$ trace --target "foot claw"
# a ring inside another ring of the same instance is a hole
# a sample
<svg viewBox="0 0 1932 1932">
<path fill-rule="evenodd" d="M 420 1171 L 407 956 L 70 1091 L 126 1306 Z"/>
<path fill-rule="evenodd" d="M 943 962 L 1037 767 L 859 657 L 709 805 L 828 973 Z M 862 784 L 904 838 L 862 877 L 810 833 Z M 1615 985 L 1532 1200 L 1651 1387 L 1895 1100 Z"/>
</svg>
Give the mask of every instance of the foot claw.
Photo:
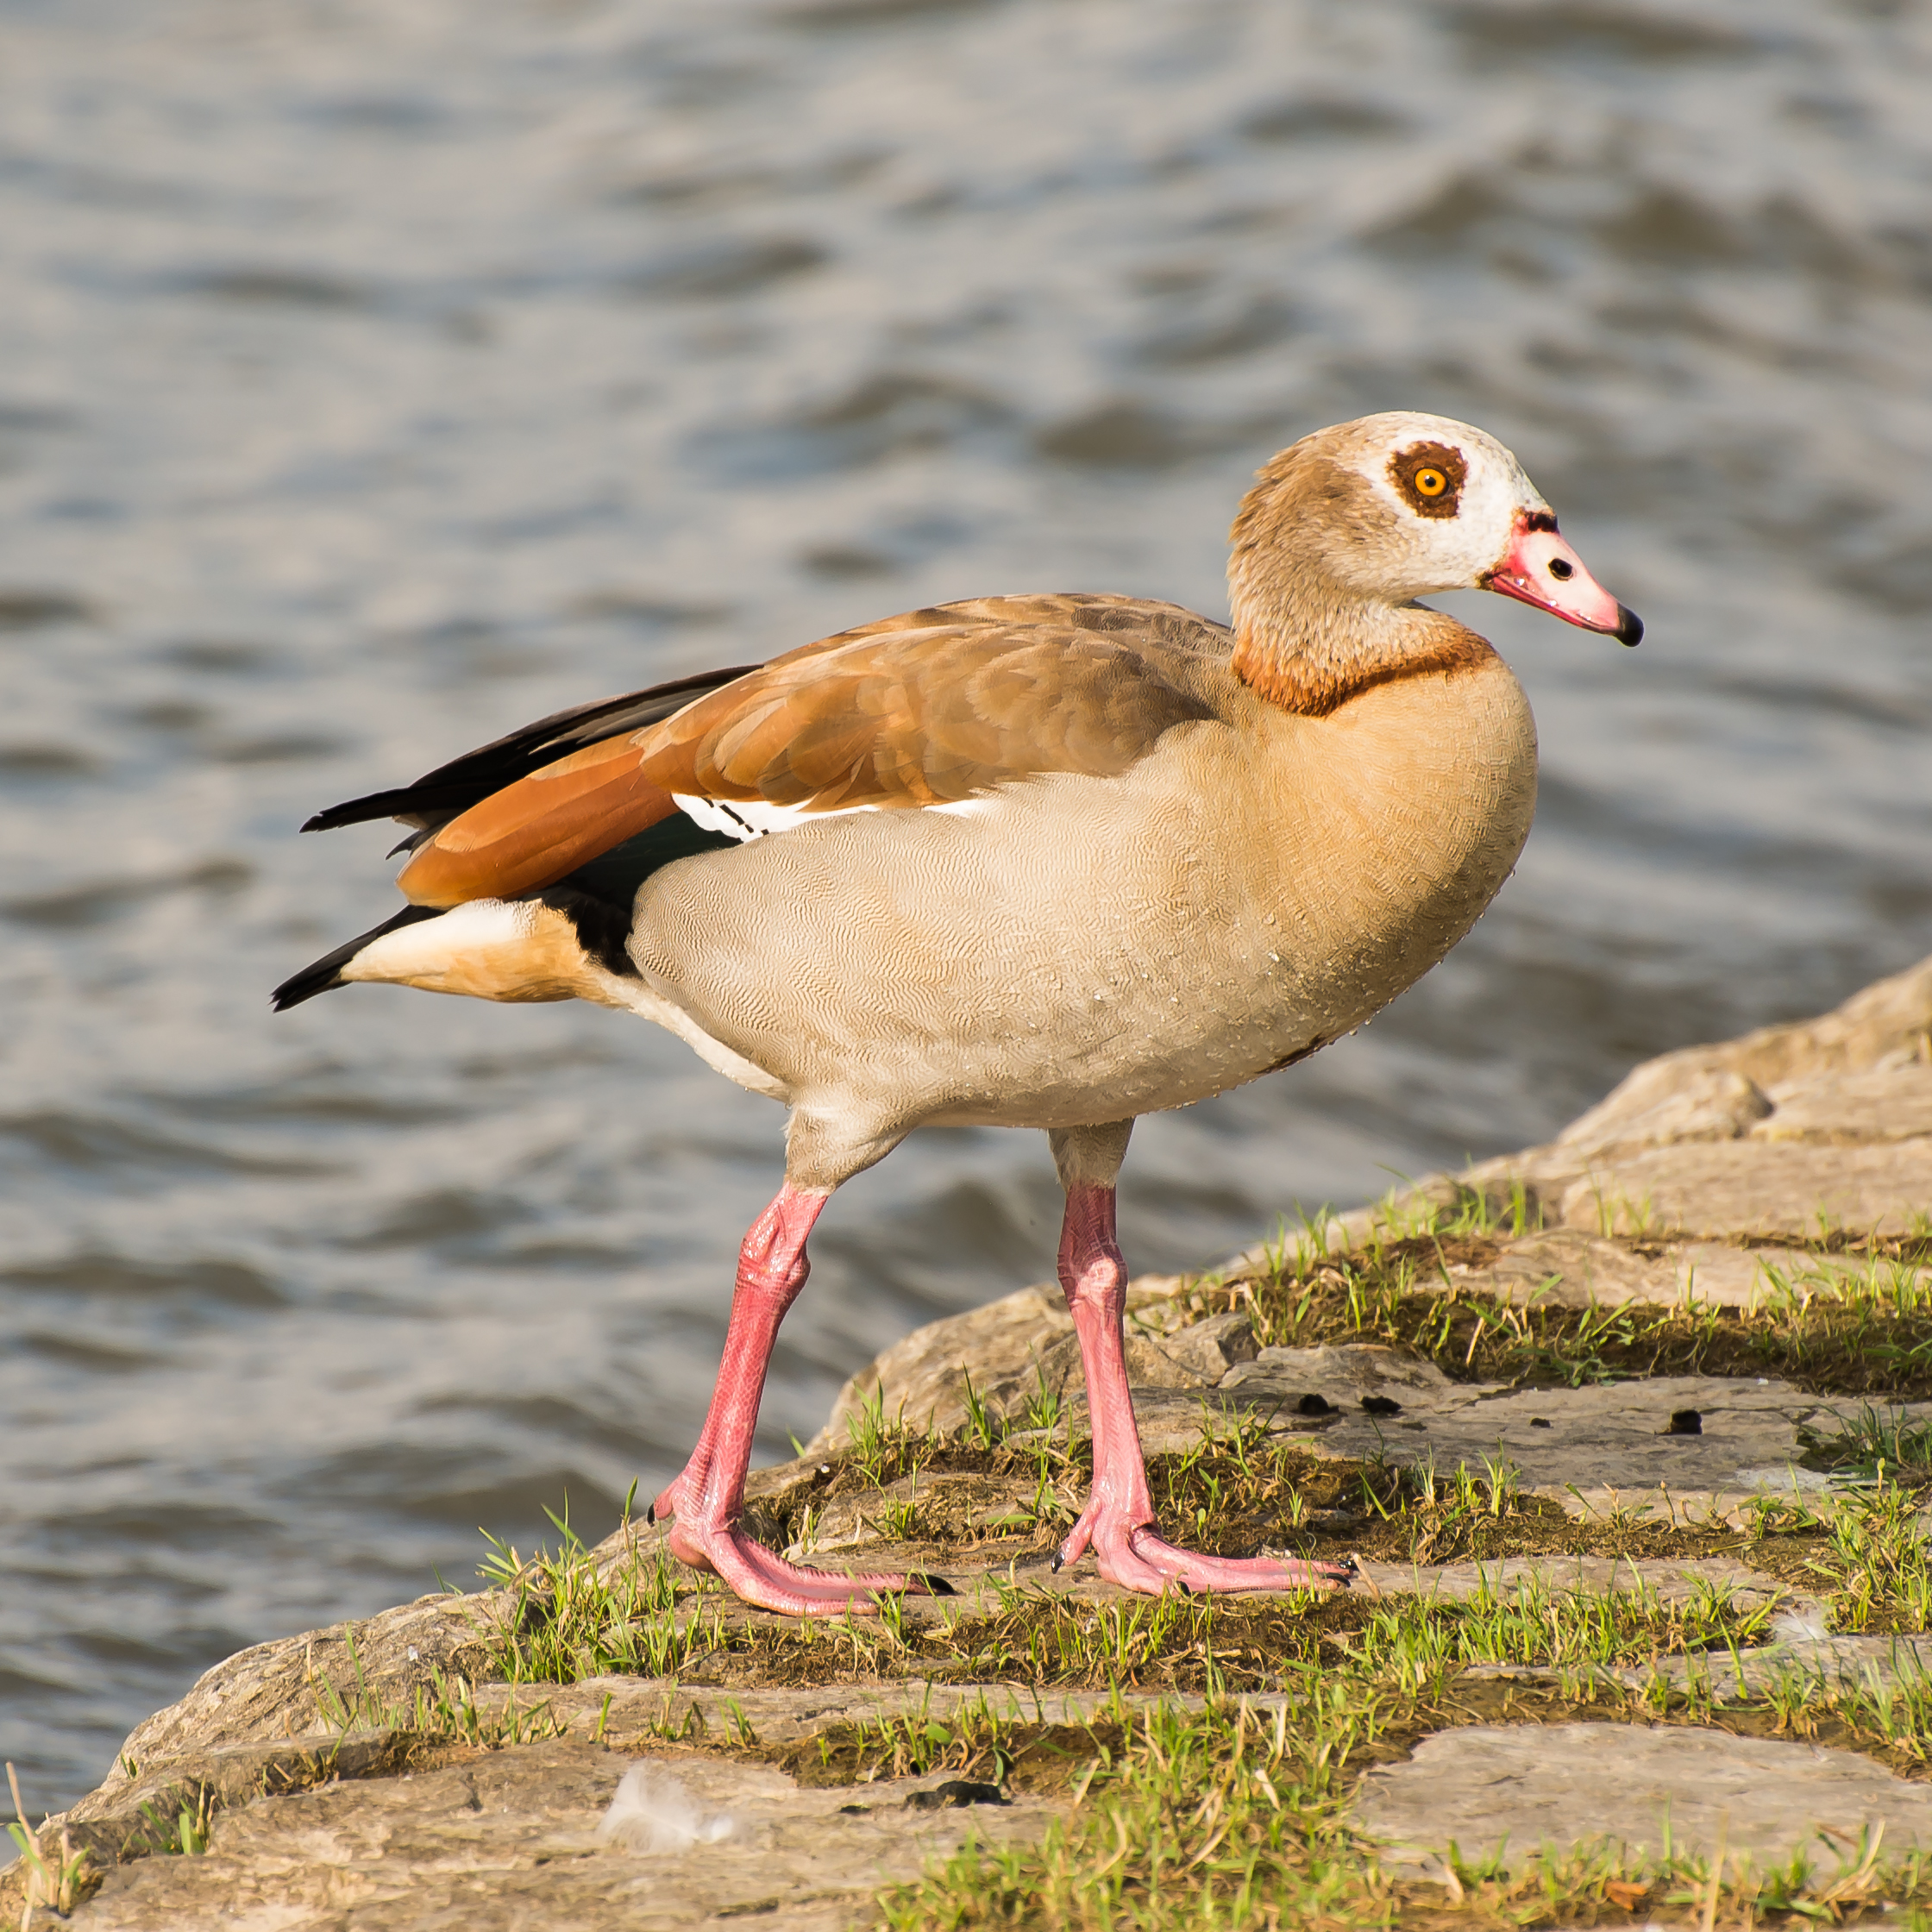
<svg viewBox="0 0 1932 1932">
<path fill-rule="evenodd" d="M 935 1573 L 916 1572 L 911 1574 L 907 1580 L 909 1587 L 915 1587 L 933 1596 L 956 1596 L 959 1594 L 956 1587 L 946 1578 Z"/>
<path fill-rule="evenodd" d="M 1326 1590 L 1348 1587 L 1354 1571 L 1339 1565 L 1264 1558 L 1234 1559 L 1209 1557 L 1182 1550 L 1161 1540 L 1148 1524 L 1095 1523 L 1094 1540 L 1102 1576 L 1122 1588 L 1153 1595 L 1172 1587 L 1182 1594 Z"/>
<path fill-rule="evenodd" d="M 880 1594 L 906 1590 L 915 1580 L 905 1575 L 888 1573 L 847 1575 L 794 1565 L 735 1527 L 693 1525 L 681 1518 L 668 1546 L 681 1561 L 715 1574 L 746 1604 L 785 1615 L 802 1616 L 871 1615 L 878 1614 Z"/>
</svg>

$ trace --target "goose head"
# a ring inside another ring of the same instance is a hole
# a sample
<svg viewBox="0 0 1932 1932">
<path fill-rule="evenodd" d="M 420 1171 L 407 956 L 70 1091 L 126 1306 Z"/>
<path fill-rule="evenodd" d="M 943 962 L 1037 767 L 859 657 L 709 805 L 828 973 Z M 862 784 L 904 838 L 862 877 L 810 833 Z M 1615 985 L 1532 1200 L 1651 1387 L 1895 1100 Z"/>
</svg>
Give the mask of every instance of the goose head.
<svg viewBox="0 0 1932 1932">
<path fill-rule="evenodd" d="M 1644 634 L 1640 620 L 1600 585 L 1559 531 L 1554 512 L 1507 447 L 1473 425 L 1421 412 L 1385 412 L 1319 430 L 1282 452 L 1260 473 L 1233 526 L 1229 580 L 1237 630 L 1258 628 L 1286 650 L 1308 641 L 1314 613 L 1346 630 L 1352 612 L 1409 605 L 1417 597 L 1458 588 L 1486 588 L 1634 647 Z"/>
</svg>

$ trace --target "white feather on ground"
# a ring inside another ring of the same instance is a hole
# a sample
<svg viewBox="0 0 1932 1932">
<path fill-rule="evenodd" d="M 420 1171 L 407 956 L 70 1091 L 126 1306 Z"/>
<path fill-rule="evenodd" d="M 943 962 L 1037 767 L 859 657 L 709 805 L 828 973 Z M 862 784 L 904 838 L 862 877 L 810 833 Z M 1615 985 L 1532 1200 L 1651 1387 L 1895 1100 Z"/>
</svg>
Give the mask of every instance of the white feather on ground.
<svg viewBox="0 0 1932 1932">
<path fill-rule="evenodd" d="M 1831 1634 L 1822 1609 L 1807 1607 L 1781 1614 L 1772 1620 L 1771 1629 L 1777 1640 L 1785 1642 L 1823 1640 Z"/>
<path fill-rule="evenodd" d="M 716 1843 L 732 1835 L 736 1822 L 730 1814 L 703 1812 L 679 1778 L 649 1761 L 636 1761 L 627 1770 L 595 1832 L 598 1838 L 633 1851 L 651 1854 L 683 1851 L 695 1845 Z"/>
</svg>

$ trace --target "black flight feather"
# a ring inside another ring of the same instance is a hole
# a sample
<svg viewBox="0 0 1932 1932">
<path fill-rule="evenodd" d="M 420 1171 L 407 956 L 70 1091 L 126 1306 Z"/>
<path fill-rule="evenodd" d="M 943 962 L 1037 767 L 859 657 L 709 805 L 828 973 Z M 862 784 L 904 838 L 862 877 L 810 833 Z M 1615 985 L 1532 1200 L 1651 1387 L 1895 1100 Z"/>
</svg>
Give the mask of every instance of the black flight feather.
<svg viewBox="0 0 1932 1932">
<path fill-rule="evenodd" d="M 716 670 L 558 712 L 437 768 L 414 783 L 342 803 L 316 813 L 301 827 L 303 832 L 326 830 L 385 818 L 396 819 L 427 834 L 500 789 L 584 746 L 660 722 L 707 693 L 730 683 L 760 667 L 741 666 Z"/>
</svg>

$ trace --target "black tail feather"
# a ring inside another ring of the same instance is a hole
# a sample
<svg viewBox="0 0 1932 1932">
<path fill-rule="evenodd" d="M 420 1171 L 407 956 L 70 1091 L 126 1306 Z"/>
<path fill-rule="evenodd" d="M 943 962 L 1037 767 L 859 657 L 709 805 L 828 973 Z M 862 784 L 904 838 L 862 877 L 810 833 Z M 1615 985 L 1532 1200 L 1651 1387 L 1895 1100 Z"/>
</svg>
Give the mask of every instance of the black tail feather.
<svg viewBox="0 0 1932 1932">
<path fill-rule="evenodd" d="M 273 1008 L 279 1013 L 345 983 L 341 971 L 365 946 L 381 936 L 416 923 L 441 916 L 445 908 L 411 906 L 407 906 L 392 918 L 324 956 L 278 986 L 271 995 Z"/>
</svg>

